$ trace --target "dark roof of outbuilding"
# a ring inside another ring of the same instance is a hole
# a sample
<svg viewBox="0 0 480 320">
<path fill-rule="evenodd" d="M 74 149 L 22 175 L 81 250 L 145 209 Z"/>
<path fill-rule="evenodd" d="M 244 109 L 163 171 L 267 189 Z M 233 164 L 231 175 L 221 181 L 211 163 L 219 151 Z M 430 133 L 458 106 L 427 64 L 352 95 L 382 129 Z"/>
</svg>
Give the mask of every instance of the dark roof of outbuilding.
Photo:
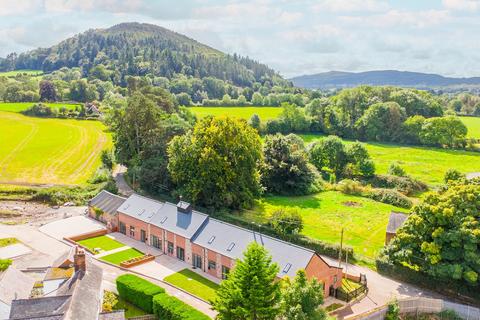
<svg viewBox="0 0 480 320">
<path fill-rule="evenodd" d="M 396 212 L 392 211 L 389 217 L 389 219 L 387 227 L 386 232 L 389 233 L 395 234 L 399 228 L 403 226 L 404 223 L 408 216 L 408 215 L 404 213 Z"/>
<path fill-rule="evenodd" d="M 208 215 L 193 210 L 187 213 L 180 212 L 175 204 L 165 202 L 161 202 L 135 194 L 133 194 L 122 204 L 117 211 L 142 221 L 158 226 L 158 227 L 177 234 L 188 239 L 191 239 L 208 218 Z"/>
<path fill-rule="evenodd" d="M 288 276 L 293 277 L 299 269 L 305 269 L 315 253 L 314 251 L 280 240 L 262 234 L 251 230 L 246 229 L 215 219 L 210 218 L 199 231 L 193 242 L 194 243 L 233 259 L 241 258 L 247 246 L 252 242 L 256 242 L 265 247 L 272 257 L 272 261 L 278 264 L 280 269 L 278 275 L 280 277 Z"/>
<path fill-rule="evenodd" d="M 12 301 L 10 315 L 9 319 L 13 320 L 22 319 L 61 319 L 64 314 L 65 314 L 72 296 L 53 296 L 51 297 L 45 297 L 33 299 L 21 299 Z"/>
<path fill-rule="evenodd" d="M 117 210 L 127 199 L 120 196 L 115 195 L 105 190 L 103 190 L 88 202 L 89 205 L 100 209 L 104 212 L 112 215 L 116 214 Z"/>
</svg>

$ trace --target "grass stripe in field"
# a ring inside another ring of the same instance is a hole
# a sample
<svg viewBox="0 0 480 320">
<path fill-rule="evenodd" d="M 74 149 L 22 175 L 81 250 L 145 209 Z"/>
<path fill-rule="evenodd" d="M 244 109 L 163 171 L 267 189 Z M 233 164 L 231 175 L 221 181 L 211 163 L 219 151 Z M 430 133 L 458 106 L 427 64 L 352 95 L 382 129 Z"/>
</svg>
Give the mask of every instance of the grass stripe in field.
<svg viewBox="0 0 480 320">
<path fill-rule="evenodd" d="M 6 102 L 0 102 L 0 111 L 17 112 L 21 112 L 26 110 L 38 103 L 34 102 L 23 102 L 19 103 L 15 102 L 14 103 Z M 62 107 L 68 108 L 66 109 L 70 110 L 74 110 L 77 106 L 81 106 L 78 104 L 64 103 L 58 102 L 60 103 L 42 103 L 52 108 L 59 109 Z"/>
<path fill-rule="evenodd" d="M 112 148 L 111 135 L 105 132 L 105 127 L 100 121 L 91 121 L 67 119 L 58 119 L 27 117 L 19 113 L 5 112 L 0 111 L 0 140 L 2 144 L 0 148 L 0 183 L 49 184 L 56 184 L 65 185 L 86 183 L 101 163 L 100 154 L 102 150 Z"/>
<path fill-rule="evenodd" d="M 282 111 L 282 107 L 247 107 L 239 106 L 237 107 L 190 107 L 189 109 L 200 118 L 210 115 L 214 116 L 218 116 L 225 115 L 239 117 L 247 120 L 250 119 L 253 114 L 256 114 L 260 117 L 261 121 L 266 121 L 270 119 L 276 118 Z"/>
</svg>

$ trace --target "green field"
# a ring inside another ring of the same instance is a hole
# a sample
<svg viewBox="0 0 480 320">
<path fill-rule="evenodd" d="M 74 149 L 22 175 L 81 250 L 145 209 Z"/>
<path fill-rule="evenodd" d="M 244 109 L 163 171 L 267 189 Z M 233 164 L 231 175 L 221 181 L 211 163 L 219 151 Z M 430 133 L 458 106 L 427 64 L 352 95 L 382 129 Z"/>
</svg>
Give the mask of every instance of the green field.
<svg viewBox="0 0 480 320">
<path fill-rule="evenodd" d="M 216 295 L 216 291 L 219 286 L 217 283 L 211 281 L 188 269 L 185 269 L 164 278 L 166 279 L 163 280 L 186 291 L 207 301 L 214 299 Z"/>
<path fill-rule="evenodd" d="M 87 248 L 92 250 L 98 248 L 104 251 L 107 251 L 119 248 L 125 246 L 125 245 L 108 236 L 105 235 L 78 241 L 78 243 Z"/>
<path fill-rule="evenodd" d="M 216 116 L 223 115 L 235 116 L 241 118 L 248 120 L 254 114 L 258 115 L 262 121 L 264 121 L 275 118 L 282 112 L 282 108 L 278 107 L 191 107 L 190 110 L 200 118 L 210 115 Z"/>
<path fill-rule="evenodd" d="M 365 143 L 366 146 L 376 166 L 376 172 L 380 174 L 387 173 L 389 165 L 395 161 L 399 162 L 409 175 L 430 185 L 439 185 L 443 183 L 443 178 L 446 171 L 452 167 L 464 173 L 475 172 L 480 171 L 480 153 L 457 150 L 451 150 L 436 148 L 410 146 L 382 143 Z M 308 143 L 322 138 L 323 136 L 313 135 L 302 135 L 302 138 Z"/>
<path fill-rule="evenodd" d="M 101 257 L 100 259 L 111 263 L 116 265 L 120 265 L 121 262 L 134 258 L 139 257 L 144 255 L 142 252 L 136 249 L 132 248 Z"/>
<path fill-rule="evenodd" d="M 27 109 L 37 103 L 31 102 L 24 102 L 18 103 L 2 102 L 4 103 L 0 103 L 0 111 L 17 112 L 21 112 Z M 68 108 L 66 109 L 70 110 L 74 110 L 77 106 L 81 106 L 77 104 L 59 103 L 42 103 L 52 108 L 59 109 L 62 107 Z"/>
<path fill-rule="evenodd" d="M 1 76 L 10 77 L 14 77 L 19 74 L 25 74 L 33 76 L 43 75 L 43 71 L 41 70 L 35 70 L 25 69 L 23 70 L 19 70 L 4 72 L 0 72 L 0 78 Z"/>
<path fill-rule="evenodd" d="M 341 230 L 344 226 L 344 242 L 353 248 L 354 252 L 373 259 L 384 244 L 386 227 L 391 210 L 406 212 L 403 209 L 362 197 L 347 195 L 337 191 L 327 191 L 311 195 L 295 197 L 283 196 L 270 196 L 261 200 L 254 210 L 244 212 L 242 218 L 250 222 L 255 221 L 261 223 L 267 222 L 269 217 L 274 210 L 282 207 L 296 209 L 302 215 L 304 223 L 302 234 L 312 238 L 335 244 L 340 242 Z"/>
<path fill-rule="evenodd" d="M 475 138 L 480 139 L 480 117 L 461 117 L 462 122 L 467 126 L 468 130 L 468 138 Z"/>
<path fill-rule="evenodd" d="M 55 184 L 62 185 L 85 184 L 101 164 L 100 154 L 102 150 L 112 148 L 111 135 L 105 132 L 105 127 L 101 122 L 97 121 L 27 117 L 19 113 L 0 111 L 0 184 L 34 185 L 41 184 Z"/>
</svg>

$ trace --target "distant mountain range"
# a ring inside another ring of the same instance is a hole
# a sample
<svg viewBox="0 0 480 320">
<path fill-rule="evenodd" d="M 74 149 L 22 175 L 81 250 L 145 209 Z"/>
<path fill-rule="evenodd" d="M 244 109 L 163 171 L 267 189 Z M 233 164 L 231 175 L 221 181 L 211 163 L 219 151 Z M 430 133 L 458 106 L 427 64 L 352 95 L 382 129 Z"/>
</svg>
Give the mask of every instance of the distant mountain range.
<svg viewBox="0 0 480 320">
<path fill-rule="evenodd" d="M 384 70 L 380 71 L 372 71 L 356 73 L 334 71 L 309 75 L 298 76 L 290 79 L 295 86 L 311 89 L 324 89 L 354 87 L 360 85 L 388 85 L 405 87 L 430 88 L 469 85 L 480 85 L 480 77 L 464 78 L 456 78 L 446 77 L 436 74 L 432 74 L 391 70 Z"/>
</svg>

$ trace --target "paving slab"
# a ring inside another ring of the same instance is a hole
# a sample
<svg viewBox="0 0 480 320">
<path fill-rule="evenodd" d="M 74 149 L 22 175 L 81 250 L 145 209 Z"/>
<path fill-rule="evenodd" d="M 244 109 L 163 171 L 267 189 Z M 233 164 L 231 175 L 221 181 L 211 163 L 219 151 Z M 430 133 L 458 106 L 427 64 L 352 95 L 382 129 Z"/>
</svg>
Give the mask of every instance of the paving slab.
<svg viewBox="0 0 480 320">
<path fill-rule="evenodd" d="M 25 255 L 31 253 L 32 250 L 26 246 L 20 243 L 16 243 L 5 247 L 0 248 L 0 259 L 9 259 L 14 258 Z"/>
<path fill-rule="evenodd" d="M 69 237 L 85 233 L 97 231 L 106 229 L 104 225 L 97 221 L 84 216 L 75 216 L 68 218 L 59 220 L 48 223 L 39 228 L 40 231 L 56 239 L 61 240 L 66 237 Z"/>
</svg>

